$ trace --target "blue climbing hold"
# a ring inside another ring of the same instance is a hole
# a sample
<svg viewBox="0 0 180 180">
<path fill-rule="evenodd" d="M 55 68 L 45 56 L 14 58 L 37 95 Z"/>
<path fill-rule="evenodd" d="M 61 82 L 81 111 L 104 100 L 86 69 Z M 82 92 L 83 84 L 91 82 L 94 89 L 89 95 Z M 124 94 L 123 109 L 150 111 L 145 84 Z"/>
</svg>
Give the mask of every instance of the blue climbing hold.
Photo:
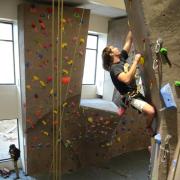
<svg viewBox="0 0 180 180">
<path fill-rule="evenodd" d="M 177 106 L 176 107 L 176 102 L 175 102 L 173 94 L 171 88 L 170 84 L 169 83 L 165 85 L 160 89 L 160 91 L 162 96 L 165 104 L 166 108 L 176 108 Z"/>
</svg>

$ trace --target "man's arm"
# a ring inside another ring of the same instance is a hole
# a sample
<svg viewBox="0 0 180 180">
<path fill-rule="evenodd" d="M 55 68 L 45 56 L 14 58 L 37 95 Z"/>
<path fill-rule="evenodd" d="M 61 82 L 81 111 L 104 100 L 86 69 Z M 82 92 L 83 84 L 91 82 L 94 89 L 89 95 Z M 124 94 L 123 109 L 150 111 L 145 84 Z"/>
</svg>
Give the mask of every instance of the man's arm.
<svg viewBox="0 0 180 180">
<path fill-rule="evenodd" d="M 133 38 L 132 37 L 132 33 L 130 30 L 127 35 L 123 49 L 124 50 L 125 50 L 128 54 L 131 48 Z"/>
<path fill-rule="evenodd" d="M 135 58 L 131 67 L 130 68 L 130 69 L 127 73 L 123 72 L 118 75 L 118 80 L 124 82 L 125 84 L 129 84 L 134 77 L 135 75 L 137 64 L 138 64 L 141 57 L 141 54 L 136 54 Z"/>
</svg>

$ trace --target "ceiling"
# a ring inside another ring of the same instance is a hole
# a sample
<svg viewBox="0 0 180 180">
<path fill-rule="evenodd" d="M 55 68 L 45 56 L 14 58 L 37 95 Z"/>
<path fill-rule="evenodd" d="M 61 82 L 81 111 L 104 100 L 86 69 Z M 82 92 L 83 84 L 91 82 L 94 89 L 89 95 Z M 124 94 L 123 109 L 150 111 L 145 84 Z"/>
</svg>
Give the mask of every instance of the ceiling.
<svg viewBox="0 0 180 180">
<path fill-rule="evenodd" d="M 83 8 L 90 9 L 92 14 L 100 15 L 103 16 L 107 17 L 112 18 L 122 17 L 127 15 L 125 10 L 124 1 L 124 0 L 64 0 L 64 4 L 70 5 L 71 6 Z M 26 1 L 36 2 L 52 3 L 52 0 L 28 0 Z M 58 2 L 58 0 L 55 0 L 55 2 Z M 113 1 L 113 3 L 111 2 Z"/>
</svg>

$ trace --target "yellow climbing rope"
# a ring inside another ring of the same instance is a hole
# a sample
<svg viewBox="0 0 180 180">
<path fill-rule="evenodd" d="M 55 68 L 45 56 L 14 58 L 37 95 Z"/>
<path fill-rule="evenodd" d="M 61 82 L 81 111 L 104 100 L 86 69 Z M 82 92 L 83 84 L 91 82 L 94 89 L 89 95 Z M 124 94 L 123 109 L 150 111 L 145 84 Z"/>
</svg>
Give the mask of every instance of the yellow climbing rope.
<svg viewBox="0 0 180 180">
<path fill-rule="evenodd" d="M 53 88 L 52 86 L 53 91 L 52 96 L 53 94 L 52 101 L 52 109 L 53 115 L 52 113 L 53 121 L 53 154 L 51 166 L 53 178 L 53 180 L 57 180 L 61 179 L 61 173 L 62 169 L 61 164 L 61 153 L 62 131 L 62 123 L 64 112 L 64 105 L 62 108 L 62 86 L 61 84 L 63 64 L 63 45 L 62 47 L 63 41 L 63 18 L 64 4 L 63 0 L 61 0 L 61 4 L 60 5 L 60 0 L 58 0 L 57 11 L 57 27 L 58 25 L 57 32 L 57 39 L 56 49 L 55 46 L 55 0 L 52 0 L 52 76 L 53 82 L 52 80 Z M 80 22 L 78 31 L 77 40 L 79 39 L 81 31 L 81 28 L 84 16 L 84 9 L 83 9 Z M 78 42 L 78 40 L 75 45 L 75 47 L 73 55 L 73 59 L 74 61 L 77 52 Z M 65 96 L 66 101 L 67 97 L 69 90 L 70 83 L 68 83 Z M 69 76 L 71 77 L 73 68 L 74 67 L 74 63 L 72 63 L 70 70 Z M 55 50 L 56 52 L 56 60 L 58 61 L 55 61 Z M 56 93 L 57 94 L 56 99 L 54 93 Z M 55 72 L 55 67 L 57 67 Z"/>
</svg>

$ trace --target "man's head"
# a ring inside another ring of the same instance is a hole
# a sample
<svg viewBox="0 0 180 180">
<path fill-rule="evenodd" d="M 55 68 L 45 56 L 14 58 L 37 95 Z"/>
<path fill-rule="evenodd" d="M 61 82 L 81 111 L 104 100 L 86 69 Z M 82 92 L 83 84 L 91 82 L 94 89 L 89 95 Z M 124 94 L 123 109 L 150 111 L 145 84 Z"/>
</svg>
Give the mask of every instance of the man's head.
<svg viewBox="0 0 180 180">
<path fill-rule="evenodd" d="M 9 147 L 9 149 L 15 149 L 16 148 L 15 144 L 11 144 Z"/>
<path fill-rule="evenodd" d="M 103 67 L 103 68 L 108 71 L 109 71 L 112 64 L 115 63 L 119 62 L 120 58 L 119 59 L 120 55 L 120 52 L 118 48 L 112 46 L 108 46 L 105 48 L 104 49 L 102 53 Z"/>
</svg>

